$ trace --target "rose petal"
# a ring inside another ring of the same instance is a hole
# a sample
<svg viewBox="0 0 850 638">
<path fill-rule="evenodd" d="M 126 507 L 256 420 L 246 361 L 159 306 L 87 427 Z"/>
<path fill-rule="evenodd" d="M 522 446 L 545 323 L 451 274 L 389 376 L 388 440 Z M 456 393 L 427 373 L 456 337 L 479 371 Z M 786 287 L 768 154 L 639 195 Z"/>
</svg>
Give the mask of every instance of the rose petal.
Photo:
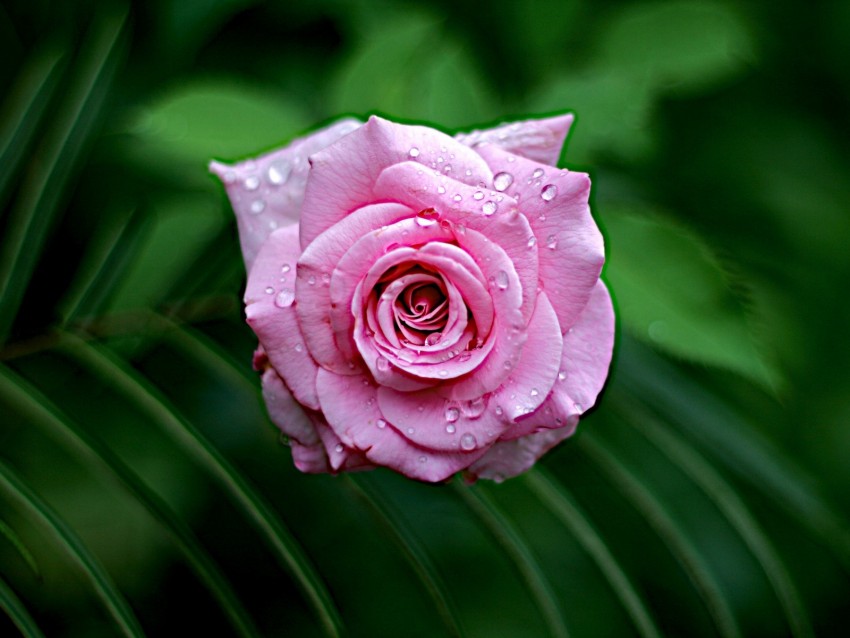
<svg viewBox="0 0 850 638">
<path fill-rule="evenodd" d="M 298 223 L 307 180 L 309 165 L 307 159 L 310 155 L 326 147 L 361 126 L 359 120 L 345 119 L 292 142 L 285 148 L 230 166 L 215 161 L 210 163 L 209 169 L 223 181 L 236 216 L 243 256 L 247 271 L 251 268 L 254 259 L 261 245 L 273 230 Z"/>
<path fill-rule="evenodd" d="M 372 115 L 367 123 L 352 134 L 311 157 L 312 167 L 307 185 L 301 219 L 301 246 L 306 247 L 318 236 L 358 208 L 379 201 L 372 189 L 377 177 L 384 168 L 414 158 L 423 165 L 420 170 L 445 170 L 446 164 L 450 164 L 452 175 L 469 184 L 492 181 L 492 172 L 477 153 L 450 137 L 431 128 L 397 124 Z"/>
<path fill-rule="evenodd" d="M 329 230 L 318 237 L 306 249 L 301 256 L 298 265 L 299 280 L 296 284 L 296 293 L 299 302 L 296 307 L 299 324 L 304 327 L 305 342 L 311 354 L 320 365 L 341 374 L 355 374 L 350 355 L 356 350 L 350 337 L 341 344 L 337 343 L 331 324 L 330 314 L 331 308 L 329 277 L 334 271 L 342 257 L 358 239 L 381 228 L 413 214 L 409 208 L 395 203 L 384 203 L 364 207 L 352 213 Z"/>
<path fill-rule="evenodd" d="M 247 321 L 259 338 L 272 365 L 283 378 L 299 402 L 312 409 L 319 409 L 315 386 L 317 366 L 304 345 L 305 341 L 299 326 L 293 305 L 295 272 L 299 249 L 297 226 L 290 226 L 274 232 L 262 246 L 249 275 L 245 296 Z"/>
<path fill-rule="evenodd" d="M 314 446 L 319 444 L 319 438 L 314 426 L 301 405 L 296 401 L 275 370 L 270 368 L 262 374 L 262 391 L 270 419 L 281 431 L 285 435 L 304 446 Z"/>
<path fill-rule="evenodd" d="M 529 221 L 535 237 L 539 256 L 539 278 L 554 307 L 563 331 L 570 327 L 584 307 L 599 276 L 604 260 L 604 245 L 602 236 L 590 213 L 588 202 L 590 182 L 587 174 L 557 169 L 514 156 L 490 144 L 478 149 L 493 168 L 495 173 L 508 172 L 514 179 L 504 192 L 519 199 L 519 208 Z"/>
<path fill-rule="evenodd" d="M 523 215 L 517 214 L 517 203 L 514 199 L 496 191 L 477 186 L 470 186 L 445 177 L 436 179 L 431 174 L 423 173 L 414 162 L 404 162 L 385 169 L 379 176 L 374 188 L 376 196 L 383 198 L 391 198 L 403 203 L 416 210 L 434 208 L 444 221 L 449 221 L 458 227 L 458 243 L 466 247 L 461 229 L 474 229 L 505 250 L 519 278 L 522 288 L 522 310 L 524 321 L 528 320 L 533 309 L 538 280 L 537 248 L 528 242 L 534 235 L 530 225 Z M 487 255 L 474 255 L 479 262 Z"/>
<path fill-rule="evenodd" d="M 594 288 L 590 300 L 574 325 L 564 336 L 558 380 L 544 402 L 536 412 L 520 420 L 516 428 L 507 433 L 503 438 L 511 438 L 524 435 L 541 429 L 560 428 L 593 406 L 606 381 L 612 355 L 615 330 L 614 313 L 610 295 L 601 280 Z"/>
<path fill-rule="evenodd" d="M 553 166 L 557 164 L 569 129 L 574 119 L 572 113 L 543 119 L 535 119 L 503 124 L 494 128 L 474 131 L 467 133 L 460 133 L 455 136 L 458 141 L 477 148 L 484 143 L 493 144 L 514 154 Z"/>
<path fill-rule="evenodd" d="M 406 440 L 382 414 L 376 401 L 376 388 L 367 377 L 343 376 L 321 369 L 318 378 L 318 388 L 323 411 L 331 427 L 340 438 L 343 444 L 363 451 L 370 462 L 393 469 L 409 477 L 430 482 L 442 481 L 483 455 L 484 450 L 461 453 L 443 453 L 417 446 Z"/>
<path fill-rule="evenodd" d="M 471 465 L 467 472 L 470 479 L 484 478 L 494 480 L 498 482 L 522 473 L 531 468 L 540 457 L 556 445 L 573 434 L 579 419 L 575 416 L 569 424 L 559 429 L 544 431 L 526 435 L 517 439 L 506 441 L 500 441 L 493 445 L 482 458 Z"/>
</svg>

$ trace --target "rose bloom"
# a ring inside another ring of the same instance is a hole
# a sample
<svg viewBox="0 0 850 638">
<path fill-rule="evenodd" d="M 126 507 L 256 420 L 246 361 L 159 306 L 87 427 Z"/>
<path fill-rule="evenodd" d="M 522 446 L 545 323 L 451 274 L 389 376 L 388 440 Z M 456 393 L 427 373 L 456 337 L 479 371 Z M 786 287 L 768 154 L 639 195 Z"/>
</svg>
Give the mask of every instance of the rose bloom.
<svg viewBox="0 0 850 638">
<path fill-rule="evenodd" d="M 245 299 L 247 320 L 261 344 L 254 356 L 270 418 L 290 441 L 294 463 L 302 472 L 336 472 L 385 466 L 417 480 L 437 482 L 461 470 L 470 481 L 482 477 L 499 481 L 527 470 L 541 455 L 574 432 L 581 414 L 594 404 L 607 376 L 614 341 L 614 315 L 610 295 L 599 277 L 604 260 L 603 239 L 588 209 L 589 175 L 555 168 L 572 116 L 523 121 L 452 137 L 428 127 L 403 125 L 372 116 L 365 124 L 346 119 L 291 143 L 288 147 L 230 167 L 214 161 L 210 169 L 223 180 L 236 215 L 248 277 Z"/>
</svg>

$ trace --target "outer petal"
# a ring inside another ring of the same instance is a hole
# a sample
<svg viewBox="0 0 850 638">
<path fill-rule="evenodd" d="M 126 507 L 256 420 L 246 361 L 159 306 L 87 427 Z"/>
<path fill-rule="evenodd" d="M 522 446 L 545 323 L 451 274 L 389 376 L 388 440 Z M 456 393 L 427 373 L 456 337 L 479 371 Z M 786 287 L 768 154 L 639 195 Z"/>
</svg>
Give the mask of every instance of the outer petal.
<svg viewBox="0 0 850 638">
<path fill-rule="evenodd" d="M 490 144 L 477 149 L 490 164 L 497 175 L 503 171 L 514 178 L 504 192 L 519 200 L 519 209 L 528 218 L 537 241 L 540 281 L 555 309 L 563 331 L 570 327 L 584 307 L 599 277 L 604 261 L 604 247 L 602 235 L 590 214 L 588 203 L 590 180 L 587 174 L 556 169 L 517 157 Z"/>
<path fill-rule="evenodd" d="M 485 142 L 494 144 L 512 153 L 552 166 L 557 164 L 569 129 L 574 119 L 572 113 L 548 118 L 522 121 L 504 124 L 494 128 L 474 131 L 469 133 L 459 133 L 455 138 L 471 147 Z"/>
<path fill-rule="evenodd" d="M 270 419 L 280 429 L 282 433 L 303 446 L 314 446 L 320 444 L 320 439 L 312 422 L 300 404 L 296 401 L 275 370 L 270 368 L 262 374 L 262 391 Z"/>
<path fill-rule="evenodd" d="M 318 368 L 305 346 L 305 341 L 298 324 L 293 304 L 294 298 L 295 270 L 299 252 L 296 225 L 274 231 L 260 250 L 249 275 L 245 296 L 247 321 L 259 338 L 268 359 L 285 381 L 299 402 L 312 409 L 319 409 L 315 386 L 315 379 Z"/>
<path fill-rule="evenodd" d="M 312 167 L 307 185 L 301 219 L 301 246 L 306 247 L 320 234 L 360 207 L 377 201 L 372 189 L 377 177 L 384 168 L 412 158 L 423 164 L 423 172 L 429 167 L 445 172 L 447 164 L 450 168 L 450 173 L 468 184 L 491 181 L 493 175 L 486 163 L 472 150 L 446 135 L 430 128 L 397 124 L 372 116 L 366 124 L 353 134 L 311 157 Z"/>
<path fill-rule="evenodd" d="M 297 140 L 280 150 L 230 166 L 213 161 L 209 167 L 224 183 L 237 218 L 241 247 L 247 270 L 251 268 L 254 259 L 261 245 L 272 231 L 298 222 L 305 190 L 309 165 L 307 159 L 310 155 L 324 148 L 362 125 L 358 120 L 345 119 Z"/>
<path fill-rule="evenodd" d="M 558 380 L 544 402 L 536 412 L 521 420 L 515 429 L 511 430 L 505 438 L 513 438 L 543 429 L 558 429 L 592 407 L 606 380 L 612 356 L 615 328 L 614 313 L 610 296 L 603 282 L 599 281 L 595 286 L 588 304 L 575 324 L 565 335 Z"/>
<path fill-rule="evenodd" d="M 552 430 L 546 430 L 528 435 L 509 441 L 499 441 L 479 460 L 469 467 L 468 476 L 473 479 L 482 478 L 492 479 L 498 482 L 522 473 L 531 468 L 540 457 L 553 447 L 573 434 L 579 419 L 575 417 L 563 428 Z"/>
<path fill-rule="evenodd" d="M 319 374 L 318 385 L 322 409 L 329 423 L 344 445 L 363 451 L 370 462 L 393 469 L 409 477 L 424 481 L 435 482 L 444 480 L 482 456 L 485 450 L 453 453 L 439 452 L 415 445 L 405 439 L 380 411 L 376 399 L 376 388 L 367 377 L 343 376 L 322 369 Z"/>
</svg>

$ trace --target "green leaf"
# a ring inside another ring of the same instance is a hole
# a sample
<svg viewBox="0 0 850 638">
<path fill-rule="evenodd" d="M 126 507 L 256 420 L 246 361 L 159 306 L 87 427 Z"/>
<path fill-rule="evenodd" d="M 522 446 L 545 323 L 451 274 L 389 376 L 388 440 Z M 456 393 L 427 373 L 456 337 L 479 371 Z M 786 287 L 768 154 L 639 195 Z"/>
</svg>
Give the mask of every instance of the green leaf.
<svg viewBox="0 0 850 638">
<path fill-rule="evenodd" d="M 175 88 L 141 110 L 136 116 L 129 130 L 143 147 L 135 152 L 142 152 L 144 160 L 154 165 L 164 161 L 177 161 L 191 165 L 193 171 L 203 170 L 211 158 L 232 159 L 248 155 L 255 156 L 265 149 L 276 147 L 313 123 L 306 115 L 301 106 L 265 88 L 246 84 L 237 78 L 199 81 Z"/>
<path fill-rule="evenodd" d="M 163 301 L 175 281 L 179 279 L 201 254 L 224 225 L 225 219 L 219 206 L 214 198 L 204 195 L 182 195 L 158 201 L 145 221 L 144 230 L 138 233 L 138 242 L 131 262 L 114 288 L 113 296 L 109 304 L 109 311 L 114 312 L 143 308 L 153 308 Z"/>
<path fill-rule="evenodd" d="M 731 369 L 769 388 L 776 387 L 778 374 L 764 363 L 748 324 L 747 309 L 732 288 L 730 280 L 708 246 L 693 233 L 659 216 L 637 215 L 612 205 L 606 208 L 601 218 L 609 241 L 609 257 L 606 267 L 606 274 L 617 302 L 619 316 L 625 328 L 635 336 L 669 353 L 697 362 Z"/>
<path fill-rule="evenodd" d="M 526 473 L 523 478 L 532 493 L 548 506 L 555 515 L 573 534 L 585 550 L 594 560 L 623 606 L 627 611 L 640 635 L 646 638 L 660 638 L 661 635 L 643 600 L 630 581 L 600 534 L 592 525 L 573 498 L 569 494 L 567 488 L 555 479 L 547 475 L 546 471 L 539 467 Z"/>
<path fill-rule="evenodd" d="M 37 578 L 42 578 L 39 569 L 34 557 L 17 533 L 2 520 L 0 520 L 0 535 L 4 536 L 24 560 Z M 2 368 L 0 368 L 0 373 L 2 373 Z"/>
<path fill-rule="evenodd" d="M 458 127 L 492 119 L 495 115 L 490 108 L 491 101 L 465 49 L 446 33 L 439 21 L 414 13 L 381 20 L 365 34 L 360 48 L 341 69 L 331 89 L 331 101 L 335 111 L 362 114 L 377 111 L 399 118 L 435 122 L 447 127 Z"/>
<path fill-rule="evenodd" d="M 105 445 L 89 435 L 65 415 L 58 411 L 45 396 L 0 366 L 0 393 L 12 404 L 29 417 L 30 421 L 45 428 L 58 439 L 60 443 L 104 471 L 108 479 L 118 481 L 130 494 L 171 535 L 202 583 L 207 586 L 240 636 L 255 636 L 259 634 L 229 583 L 187 525 L 177 517 L 165 501 Z M 0 520 L 0 530 L 5 527 Z"/>
<path fill-rule="evenodd" d="M 753 46 L 751 38 L 742 19 L 725 3 L 707 1 L 677 0 L 626 5 L 616 12 L 602 34 L 600 41 L 601 62 L 605 66 L 630 75 L 645 78 L 658 88 L 673 86 L 679 89 L 695 89 L 725 79 L 742 68 L 745 61 L 751 59 Z"/>
<path fill-rule="evenodd" d="M 4 463 L 0 460 L 0 490 L 6 494 L 8 498 L 16 502 L 43 526 L 48 531 L 62 551 L 75 563 L 102 601 L 123 635 L 134 637 L 145 636 L 132 610 L 99 562 L 85 546 L 74 531 L 36 494 Z"/>
<path fill-rule="evenodd" d="M 26 638 L 43 638 L 44 634 L 40 630 L 26 608 L 23 604 L 4 580 L 0 577 L 0 605 L 21 633 Z"/>
</svg>

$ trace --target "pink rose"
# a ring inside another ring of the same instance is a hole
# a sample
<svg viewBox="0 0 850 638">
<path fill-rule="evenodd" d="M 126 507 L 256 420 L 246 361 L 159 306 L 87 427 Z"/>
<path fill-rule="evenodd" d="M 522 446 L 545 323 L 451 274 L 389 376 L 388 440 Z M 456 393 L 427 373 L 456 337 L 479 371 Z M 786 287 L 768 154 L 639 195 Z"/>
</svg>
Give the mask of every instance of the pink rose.
<svg viewBox="0 0 850 638">
<path fill-rule="evenodd" d="M 285 148 L 231 167 L 213 161 L 210 169 L 224 181 L 237 217 L 242 248 L 249 275 L 245 297 L 247 321 L 260 339 L 255 359 L 271 419 L 290 440 L 295 465 L 304 472 L 332 472 L 385 466 L 422 481 L 441 481 L 463 469 L 470 478 L 502 479 L 525 471 L 545 452 L 574 432 L 580 415 L 593 405 L 606 379 L 613 348 L 614 318 L 610 295 L 599 277 L 604 260 L 603 239 L 588 210 L 589 175 L 555 168 L 572 116 L 520 122 L 452 137 L 427 127 L 400 125 L 374 116 L 365 124 L 347 119 L 296 141 Z"/>
</svg>

